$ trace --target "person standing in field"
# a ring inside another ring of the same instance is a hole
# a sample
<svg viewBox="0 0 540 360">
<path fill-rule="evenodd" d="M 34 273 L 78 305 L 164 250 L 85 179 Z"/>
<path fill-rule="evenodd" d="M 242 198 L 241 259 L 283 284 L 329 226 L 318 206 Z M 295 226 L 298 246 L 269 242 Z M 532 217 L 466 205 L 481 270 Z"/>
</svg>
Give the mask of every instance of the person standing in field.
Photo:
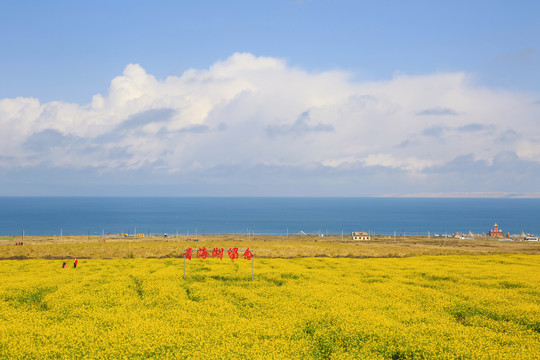
<svg viewBox="0 0 540 360">
<path fill-rule="evenodd" d="M 66 268 L 67 266 L 66 262 L 63 262 L 62 268 Z"/>
<path fill-rule="evenodd" d="M 78 263 L 78 259 L 76 258 L 74 262 L 74 268 L 76 268 Z"/>
</svg>

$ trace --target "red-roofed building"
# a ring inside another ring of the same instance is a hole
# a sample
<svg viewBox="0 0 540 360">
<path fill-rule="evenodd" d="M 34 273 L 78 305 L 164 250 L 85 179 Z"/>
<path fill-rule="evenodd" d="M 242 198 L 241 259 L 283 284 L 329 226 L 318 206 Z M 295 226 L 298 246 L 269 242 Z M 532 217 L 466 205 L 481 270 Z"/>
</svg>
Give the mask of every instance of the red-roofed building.
<svg viewBox="0 0 540 360">
<path fill-rule="evenodd" d="M 503 231 L 499 229 L 497 224 L 495 222 L 494 227 L 494 229 L 489 231 L 489 236 L 494 237 L 500 237 L 504 236 Z"/>
</svg>

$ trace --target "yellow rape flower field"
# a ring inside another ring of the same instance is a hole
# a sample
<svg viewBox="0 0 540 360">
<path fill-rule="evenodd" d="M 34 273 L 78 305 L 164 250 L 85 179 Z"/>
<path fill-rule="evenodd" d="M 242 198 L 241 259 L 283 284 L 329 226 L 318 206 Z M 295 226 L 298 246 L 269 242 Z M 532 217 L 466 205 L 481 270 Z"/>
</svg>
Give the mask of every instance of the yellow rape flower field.
<svg viewBox="0 0 540 360">
<path fill-rule="evenodd" d="M 298 258 L 286 259 L 254 258 L 254 281 L 251 281 L 251 262 L 243 259 L 193 259 L 186 262 L 186 280 L 183 279 L 183 258 L 154 259 L 80 259 L 76 270 L 69 261 L 68 268 L 62 269 L 60 260 L 0 260 L 0 359 L 7 359 L 391 359 L 540 359 L 540 256 L 517 254 L 499 255 L 457 255 L 359 259 L 351 258 Z"/>
</svg>

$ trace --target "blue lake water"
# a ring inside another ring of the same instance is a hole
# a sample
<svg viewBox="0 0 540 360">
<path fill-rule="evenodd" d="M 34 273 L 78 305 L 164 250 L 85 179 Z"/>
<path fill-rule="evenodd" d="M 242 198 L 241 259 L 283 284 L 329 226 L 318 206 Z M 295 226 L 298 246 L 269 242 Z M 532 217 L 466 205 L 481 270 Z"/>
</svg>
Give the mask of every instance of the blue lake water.
<svg viewBox="0 0 540 360">
<path fill-rule="evenodd" d="M 279 235 L 305 233 L 347 234 L 353 231 L 366 231 L 377 234 L 393 234 L 420 235 L 464 232 L 487 233 L 496 221 L 504 232 L 540 234 L 540 199 L 463 199 L 421 198 L 246 198 L 130 197 L 0 197 L 0 235 L 20 235 L 24 229 L 25 235 L 47 235 L 76 234 L 129 233 L 172 234 L 208 234 L 231 233 L 244 234 L 248 232 Z"/>
</svg>

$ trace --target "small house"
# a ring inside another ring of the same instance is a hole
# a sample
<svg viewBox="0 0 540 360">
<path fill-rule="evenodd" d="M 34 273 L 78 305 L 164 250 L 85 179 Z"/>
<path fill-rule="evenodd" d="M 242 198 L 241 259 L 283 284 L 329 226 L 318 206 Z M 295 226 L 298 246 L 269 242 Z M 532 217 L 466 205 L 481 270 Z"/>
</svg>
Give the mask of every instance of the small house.
<svg viewBox="0 0 540 360">
<path fill-rule="evenodd" d="M 355 240 L 370 240 L 370 236 L 368 233 L 364 232 L 353 232 L 352 235 L 352 239 Z"/>
</svg>

